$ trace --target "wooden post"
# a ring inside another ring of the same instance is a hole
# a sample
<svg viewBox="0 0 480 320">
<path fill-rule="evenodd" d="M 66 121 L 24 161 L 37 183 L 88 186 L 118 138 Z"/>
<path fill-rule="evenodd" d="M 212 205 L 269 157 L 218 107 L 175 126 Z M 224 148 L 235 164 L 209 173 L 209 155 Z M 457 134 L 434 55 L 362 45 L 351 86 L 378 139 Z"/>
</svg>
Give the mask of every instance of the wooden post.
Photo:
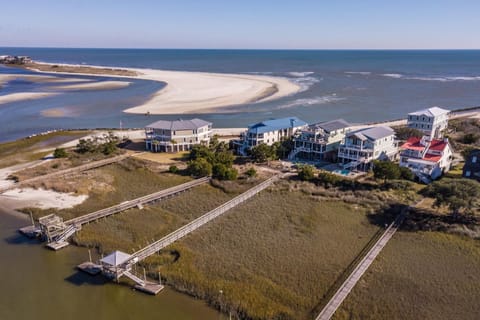
<svg viewBox="0 0 480 320">
<path fill-rule="evenodd" d="M 90 249 L 88 249 L 89 259 L 90 262 L 92 262 L 91 252 Z"/>
<path fill-rule="evenodd" d="M 32 226 L 35 226 L 33 215 L 31 211 L 30 210 L 30 215 Z"/>
<path fill-rule="evenodd" d="M 159 284 L 162 285 L 161 276 L 160 272 L 158 272 L 159 280 Z"/>
<path fill-rule="evenodd" d="M 147 269 L 143 268 L 144 274 L 144 280 L 146 283 L 146 270 Z"/>
</svg>

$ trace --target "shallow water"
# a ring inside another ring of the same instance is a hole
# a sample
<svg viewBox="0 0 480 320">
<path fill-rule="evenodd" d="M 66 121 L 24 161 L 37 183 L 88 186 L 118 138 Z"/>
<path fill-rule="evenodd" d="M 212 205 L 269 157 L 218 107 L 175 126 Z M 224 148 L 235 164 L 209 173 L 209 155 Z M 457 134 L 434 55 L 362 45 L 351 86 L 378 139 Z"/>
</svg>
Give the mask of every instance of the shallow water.
<svg viewBox="0 0 480 320">
<path fill-rule="evenodd" d="M 203 302 L 166 288 L 155 297 L 134 291 L 129 287 L 107 282 L 100 276 L 93 277 L 77 272 L 73 267 L 89 259 L 86 249 L 70 246 L 59 252 L 54 252 L 46 249 L 35 240 L 29 240 L 17 233 L 17 229 L 28 224 L 30 220 L 22 216 L 16 216 L 0 211 L 0 273 L 2 277 L 0 284 L 0 319 L 34 319 L 38 320 L 63 319 L 75 320 L 98 319 L 227 319 L 222 315 L 208 307 Z"/>
<path fill-rule="evenodd" d="M 58 128 L 78 128 L 119 127 L 121 122 L 123 127 L 142 127 L 159 119 L 173 119 L 198 116 L 213 122 L 215 127 L 243 127 L 253 122 L 270 118 L 296 116 L 308 122 L 323 121 L 342 118 L 355 123 L 404 118 L 408 112 L 436 105 L 451 109 L 480 105 L 480 50 L 418 51 L 345 50 L 293 51 L 271 50 L 192 50 L 94 49 L 16 48 L 0 48 L 0 54 L 28 55 L 39 61 L 62 63 L 85 64 L 125 67 L 152 68 L 171 70 L 263 74 L 285 77 L 301 85 L 304 89 L 300 93 L 274 101 L 226 108 L 212 114 L 156 116 L 124 114 L 122 110 L 142 103 L 163 85 L 152 81 L 136 80 L 129 88 L 100 91 L 75 91 L 63 95 L 36 100 L 11 103 L 0 106 L 0 141 L 10 140 L 38 132 Z M 0 91 L 0 95 L 18 91 L 22 87 L 31 90 L 40 84 L 20 83 L 7 84 Z M 51 108 L 67 109 L 63 117 L 45 117 L 41 111 Z M 23 72 L 22 70 L 0 67 L 0 73 Z"/>
</svg>

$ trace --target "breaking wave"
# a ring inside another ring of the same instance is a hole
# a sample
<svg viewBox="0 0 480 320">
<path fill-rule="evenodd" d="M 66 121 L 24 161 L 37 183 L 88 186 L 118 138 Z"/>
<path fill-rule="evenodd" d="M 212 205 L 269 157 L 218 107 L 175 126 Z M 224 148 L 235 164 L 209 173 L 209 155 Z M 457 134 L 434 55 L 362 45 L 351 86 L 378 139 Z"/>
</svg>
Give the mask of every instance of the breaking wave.
<svg viewBox="0 0 480 320">
<path fill-rule="evenodd" d="M 314 74 L 314 72 L 290 72 L 286 74 L 293 77 L 304 77 Z"/>
<path fill-rule="evenodd" d="M 480 76 L 410 76 L 399 74 L 382 74 L 382 76 L 387 77 L 399 79 L 411 80 L 428 81 L 453 82 L 454 81 L 480 81 Z"/>
<path fill-rule="evenodd" d="M 351 74 L 366 75 L 370 75 L 371 73 L 372 72 L 360 71 L 348 71 L 343 73 L 347 74 Z"/>
<path fill-rule="evenodd" d="M 284 109 L 301 106 L 308 106 L 324 104 L 339 101 L 347 99 L 345 98 L 338 97 L 335 93 L 332 94 L 318 97 L 310 98 L 304 98 L 295 100 L 276 107 L 276 109 Z"/>
</svg>

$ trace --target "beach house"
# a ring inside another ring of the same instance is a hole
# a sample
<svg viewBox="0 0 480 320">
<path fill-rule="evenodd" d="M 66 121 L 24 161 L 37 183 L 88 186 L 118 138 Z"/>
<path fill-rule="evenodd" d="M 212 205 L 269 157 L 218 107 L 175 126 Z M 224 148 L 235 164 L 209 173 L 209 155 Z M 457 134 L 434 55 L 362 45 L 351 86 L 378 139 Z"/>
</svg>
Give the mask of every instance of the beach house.
<svg viewBox="0 0 480 320">
<path fill-rule="evenodd" d="M 449 171 L 453 158 L 453 152 L 447 138 L 443 139 L 432 139 L 428 136 L 423 136 L 422 138 L 412 137 L 407 140 L 400 148 L 401 149 L 400 158 L 400 166 L 409 168 L 423 183 L 428 183 L 440 177 L 444 173 Z"/>
<path fill-rule="evenodd" d="M 285 118 L 268 120 L 249 125 L 247 131 L 241 135 L 241 139 L 236 143 L 240 146 L 237 149 L 240 154 L 244 154 L 247 149 L 263 143 L 269 145 L 290 138 L 299 130 L 306 128 L 308 124 L 304 121 L 296 117 L 289 117 Z"/>
<path fill-rule="evenodd" d="M 448 124 L 448 120 L 450 111 L 448 110 L 437 107 L 433 107 L 421 110 L 414 112 L 408 114 L 407 122 L 407 126 L 421 131 L 426 135 L 432 138 L 432 139 L 436 138 L 437 139 L 443 137 L 443 133 L 447 128 Z"/>
<path fill-rule="evenodd" d="M 463 169 L 463 174 L 462 176 L 466 178 L 475 179 L 480 182 L 480 149 L 473 149 L 469 154 L 465 162 Z"/>
<path fill-rule="evenodd" d="M 170 121 L 160 120 L 145 127 L 146 143 L 146 149 L 153 152 L 171 152 L 186 151 L 190 150 L 193 145 L 200 144 L 208 144 L 212 135 L 212 123 L 197 118 L 189 120 L 182 120 Z"/>
<path fill-rule="evenodd" d="M 365 170 L 369 169 L 373 160 L 392 160 L 396 158 L 398 152 L 398 148 L 394 130 L 392 128 L 384 126 L 375 126 L 348 132 L 343 142 L 338 146 L 338 159 L 343 165 L 344 169 L 356 169 Z"/>
<path fill-rule="evenodd" d="M 326 160 L 331 161 L 335 161 L 337 157 L 338 147 L 344 139 L 350 125 L 349 123 L 342 119 L 338 119 L 310 125 L 304 129 L 298 130 L 293 139 L 293 149 L 289 156 L 290 161 L 295 159 L 313 161 L 321 161 Z"/>
</svg>

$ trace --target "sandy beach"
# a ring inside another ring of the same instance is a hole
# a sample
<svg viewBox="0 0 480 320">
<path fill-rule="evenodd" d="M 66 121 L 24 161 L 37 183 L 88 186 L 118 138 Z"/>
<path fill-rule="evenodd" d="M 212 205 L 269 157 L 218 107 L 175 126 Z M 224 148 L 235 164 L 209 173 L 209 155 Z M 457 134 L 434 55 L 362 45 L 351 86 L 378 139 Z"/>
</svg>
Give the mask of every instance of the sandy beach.
<svg viewBox="0 0 480 320">
<path fill-rule="evenodd" d="M 52 208 L 56 208 L 61 209 L 66 208 L 70 208 L 81 203 L 87 199 L 88 195 L 75 195 L 68 193 L 61 193 L 50 190 L 26 188 L 20 189 L 12 189 L 0 194 L 0 201 L 8 206 L 12 208 L 19 209 L 27 207 L 34 207 L 43 209 Z"/>
<path fill-rule="evenodd" d="M 127 75 L 110 73 L 108 68 L 100 66 L 81 66 L 63 64 L 57 65 L 56 72 L 60 74 L 77 74 L 95 76 L 104 76 L 120 78 L 133 78 L 163 82 L 167 85 L 151 96 L 147 103 L 127 109 L 123 112 L 138 114 L 175 114 L 204 113 L 211 112 L 223 107 L 274 100 L 297 93 L 301 90 L 301 86 L 285 78 L 256 75 L 210 73 L 201 72 L 170 71 L 151 69 L 122 68 Z M 28 69 L 40 72 L 45 72 L 34 66 Z M 103 70 L 101 74 L 94 72 L 89 73 L 89 70 Z M 43 66 L 52 64 L 36 64 Z M 79 68 L 77 73 L 75 67 Z M 55 72 L 50 69 L 48 72 Z"/>
</svg>

